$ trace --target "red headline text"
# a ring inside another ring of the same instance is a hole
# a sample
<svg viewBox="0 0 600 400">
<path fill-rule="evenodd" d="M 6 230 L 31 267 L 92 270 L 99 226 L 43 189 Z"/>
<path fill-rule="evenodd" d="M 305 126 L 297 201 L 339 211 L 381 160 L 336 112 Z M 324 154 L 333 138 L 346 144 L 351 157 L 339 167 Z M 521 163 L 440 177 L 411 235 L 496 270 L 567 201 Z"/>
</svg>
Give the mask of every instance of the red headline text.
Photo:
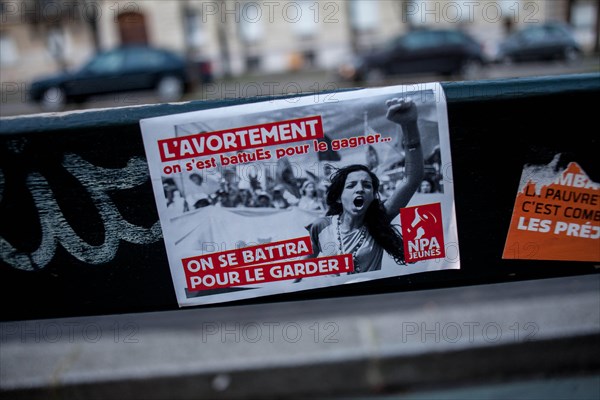
<svg viewBox="0 0 600 400">
<path fill-rule="evenodd" d="M 341 255 L 300 260 L 294 260 L 280 261 L 272 264 L 252 265 L 233 269 L 207 270 L 186 276 L 188 291 L 198 291 L 271 282 L 305 278 L 326 275 L 337 275 L 354 271 L 352 255 L 345 254 Z"/>
<path fill-rule="evenodd" d="M 301 118 L 243 127 L 166 139 L 157 141 L 162 162 L 178 160 L 229 152 L 235 152 L 243 150 L 321 138 L 324 136 L 321 117 L 315 116 Z"/>
</svg>

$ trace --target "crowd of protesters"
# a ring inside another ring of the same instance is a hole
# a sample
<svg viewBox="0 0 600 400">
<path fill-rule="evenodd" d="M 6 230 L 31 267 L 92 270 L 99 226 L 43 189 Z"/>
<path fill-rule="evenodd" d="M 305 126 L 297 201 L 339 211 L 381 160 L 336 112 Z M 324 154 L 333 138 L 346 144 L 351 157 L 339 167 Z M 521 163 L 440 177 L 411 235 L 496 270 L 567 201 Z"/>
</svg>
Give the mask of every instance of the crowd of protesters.
<svg viewBox="0 0 600 400">
<path fill-rule="evenodd" d="M 260 183 L 256 182 L 242 185 L 236 180 L 221 179 L 219 189 L 208 195 L 202 188 L 203 178 L 198 174 L 192 174 L 189 178 L 191 182 L 186 187 L 186 194 L 182 194 L 180 189 L 170 180 L 164 180 L 163 185 L 168 208 L 183 212 L 208 206 L 215 206 L 229 208 L 267 208 L 286 209 L 290 207 L 297 207 L 308 210 L 319 211 L 325 211 L 325 200 L 326 186 L 322 183 L 310 179 L 294 180 L 293 186 L 273 183 L 265 190 Z"/>
<path fill-rule="evenodd" d="M 219 188 L 211 193 L 206 192 L 201 175 L 195 173 L 189 175 L 184 194 L 177 186 L 172 179 L 166 179 L 163 184 L 167 207 L 179 212 L 185 212 L 209 206 L 215 206 L 229 208 L 267 208 L 286 209 L 292 207 L 313 211 L 326 211 L 325 198 L 329 182 L 327 178 L 317 179 L 310 178 L 296 179 L 291 183 L 285 184 L 269 182 L 266 189 L 257 181 L 246 182 L 242 183 L 236 176 L 230 177 L 225 177 L 220 180 Z M 381 182 L 379 194 L 381 200 L 385 201 L 396 186 L 397 182 L 388 175 L 384 174 L 379 177 Z M 434 192 L 438 191 L 430 178 L 426 178 L 418 191 L 424 193 Z"/>
</svg>

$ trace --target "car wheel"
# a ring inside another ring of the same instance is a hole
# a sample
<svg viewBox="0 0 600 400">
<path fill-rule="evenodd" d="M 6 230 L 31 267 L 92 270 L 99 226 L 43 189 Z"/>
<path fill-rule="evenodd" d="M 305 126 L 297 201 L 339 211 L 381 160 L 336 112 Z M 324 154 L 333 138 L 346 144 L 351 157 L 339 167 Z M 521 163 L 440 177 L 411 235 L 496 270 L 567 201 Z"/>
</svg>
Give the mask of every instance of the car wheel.
<svg viewBox="0 0 600 400">
<path fill-rule="evenodd" d="M 465 80 L 471 80 L 480 78 L 482 73 L 483 66 L 480 60 L 474 59 L 470 59 L 463 62 L 460 68 L 460 77 Z"/>
<path fill-rule="evenodd" d="M 567 47 L 564 51 L 563 55 L 564 59 L 567 63 L 575 63 L 579 60 L 581 56 L 580 52 L 576 49 L 572 47 Z"/>
<path fill-rule="evenodd" d="M 382 70 L 378 68 L 372 68 L 374 69 L 369 69 L 365 74 L 365 82 L 369 84 L 378 85 L 376 84 L 381 84 L 384 82 L 385 76 Z"/>
<path fill-rule="evenodd" d="M 184 85 L 182 80 L 175 76 L 167 76 L 162 78 L 159 82 L 157 86 L 157 94 L 161 102 L 171 102 L 180 100 L 183 94 L 184 89 Z"/>
<path fill-rule="evenodd" d="M 66 96 L 65 92 L 62 88 L 58 87 L 52 87 L 44 91 L 41 99 L 40 104 L 43 110 L 49 112 L 54 112 L 63 110 L 65 106 L 66 102 Z"/>
<path fill-rule="evenodd" d="M 513 57 L 506 55 L 500 59 L 500 63 L 505 66 L 512 66 L 514 63 L 515 62 Z"/>
</svg>

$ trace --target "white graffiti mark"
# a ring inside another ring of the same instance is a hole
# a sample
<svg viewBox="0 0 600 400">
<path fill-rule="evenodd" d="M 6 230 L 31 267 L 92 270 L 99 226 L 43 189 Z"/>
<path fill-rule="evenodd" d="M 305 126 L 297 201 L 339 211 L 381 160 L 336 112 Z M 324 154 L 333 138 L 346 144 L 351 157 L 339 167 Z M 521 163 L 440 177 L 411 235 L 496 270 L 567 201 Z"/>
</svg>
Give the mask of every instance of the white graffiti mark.
<svg viewBox="0 0 600 400">
<path fill-rule="evenodd" d="M 132 188 L 147 181 L 148 173 L 146 162 L 140 158 L 131 158 L 126 167 L 121 169 L 108 169 L 97 167 L 74 154 L 66 154 L 62 164 L 87 190 L 93 203 L 97 209 L 104 227 L 104 243 L 97 246 L 91 245 L 79 237 L 63 215 L 46 179 L 40 173 L 31 173 L 28 177 L 26 183 L 31 193 L 38 212 L 42 233 L 42 238 L 38 249 L 31 253 L 20 252 L 12 247 L 4 238 L 0 237 L 0 255 L 3 261 L 18 269 L 30 271 L 45 267 L 53 259 L 58 244 L 79 260 L 89 264 L 101 264 L 111 261 L 115 256 L 121 240 L 135 244 L 147 244 L 155 242 L 163 236 L 158 221 L 149 229 L 133 225 L 123 218 L 107 192 Z M 0 187 L 3 187 L 3 177 L 0 172 Z"/>
<path fill-rule="evenodd" d="M 4 176 L 2 170 L 0 170 L 0 202 L 1 202 L 3 197 L 4 183 Z"/>
</svg>

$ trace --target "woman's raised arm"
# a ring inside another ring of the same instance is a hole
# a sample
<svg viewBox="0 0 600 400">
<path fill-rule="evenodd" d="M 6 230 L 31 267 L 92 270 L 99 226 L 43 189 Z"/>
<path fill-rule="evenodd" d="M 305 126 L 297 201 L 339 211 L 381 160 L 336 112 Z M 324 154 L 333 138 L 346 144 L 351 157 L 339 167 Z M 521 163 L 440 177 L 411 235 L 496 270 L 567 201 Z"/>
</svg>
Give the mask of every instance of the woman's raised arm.
<svg viewBox="0 0 600 400">
<path fill-rule="evenodd" d="M 384 204 L 389 221 L 393 220 L 399 213 L 399 210 L 407 205 L 414 194 L 417 190 L 424 176 L 424 160 L 419 129 L 417 125 L 418 114 L 416 105 L 409 99 L 399 99 L 395 98 L 385 102 L 388 109 L 386 116 L 388 120 L 401 125 L 403 134 L 402 142 L 405 153 L 405 176 L 389 198 L 385 202 Z"/>
</svg>

